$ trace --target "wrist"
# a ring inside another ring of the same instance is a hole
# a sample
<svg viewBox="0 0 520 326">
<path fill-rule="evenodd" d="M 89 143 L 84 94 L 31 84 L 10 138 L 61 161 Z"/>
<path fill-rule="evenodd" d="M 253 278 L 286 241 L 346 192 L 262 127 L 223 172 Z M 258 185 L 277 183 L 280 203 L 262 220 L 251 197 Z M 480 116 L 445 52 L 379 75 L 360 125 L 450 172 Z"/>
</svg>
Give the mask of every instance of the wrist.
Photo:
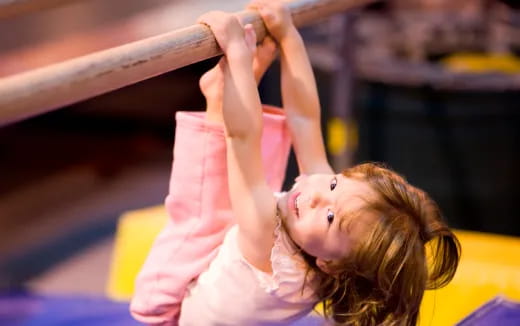
<svg viewBox="0 0 520 326">
<path fill-rule="evenodd" d="M 253 56 L 251 52 L 243 40 L 237 40 L 229 43 L 225 51 L 225 54 L 227 58 L 229 63 L 234 62 L 247 62 L 252 63 Z"/>
<path fill-rule="evenodd" d="M 295 41 L 300 42 L 302 41 L 300 33 L 298 31 L 294 25 L 292 25 L 287 29 L 283 35 L 283 36 L 278 39 L 279 46 L 282 48 L 285 46 L 289 45 Z"/>
</svg>

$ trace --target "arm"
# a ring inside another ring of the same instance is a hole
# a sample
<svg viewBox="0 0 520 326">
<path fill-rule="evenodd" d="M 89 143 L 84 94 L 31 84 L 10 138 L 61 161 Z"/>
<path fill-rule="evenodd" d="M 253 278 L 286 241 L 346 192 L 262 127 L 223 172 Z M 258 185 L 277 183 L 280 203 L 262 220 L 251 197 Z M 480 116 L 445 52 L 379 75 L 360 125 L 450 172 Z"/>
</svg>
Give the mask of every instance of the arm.
<svg viewBox="0 0 520 326">
<path fill-rule="evenodd" d="M 252 3 L 251 7 L 259 10 L 269 32 L 279 44 L 281 56 L 281 80 L 283 105 L 287 116 L 287 121 L 300 171 L 304 174 L 323 173 L 333 173 L 327 160 L 320 122 L 320 104 L 313 71 L 302 39 L 294 25 L 288 9 L 280 2 L 269 0 L 259 0 Z"/>
<path fill-rule="evenodd" d="M 247 35 L 253 32 L 251 28 L 246 29 L 246 37 L 236 18 L 222 13 L 211 13 L 201 19 L 209 25 L 225 55 L 224 77 L 223 115 L 226 132 L 228 177 L 232 209 L 239 225 L 238 244 L 244 257 L 256 267 L 267 272 L 271 271 L 270 255 L 273 243 L 272 235 L 275 227 L 276 201 L 267 183 L 263 168 L 261 155 L 262 112 L 259 96 L 252 68 L 252 57 L 255 40 L 246 43 Z"/>
<path fill-rule="evenodd" d="M 293 26 L 280 43 L 281 51 L 281 80 L 283 105 L 287 113 L 287 120 L 300 170 L 302 174 L 325 173 L 333 173 L 326 156 L 320 121 L 320 105 L 314 76 L 303 41 L 297 30 Z"/>
</svg>

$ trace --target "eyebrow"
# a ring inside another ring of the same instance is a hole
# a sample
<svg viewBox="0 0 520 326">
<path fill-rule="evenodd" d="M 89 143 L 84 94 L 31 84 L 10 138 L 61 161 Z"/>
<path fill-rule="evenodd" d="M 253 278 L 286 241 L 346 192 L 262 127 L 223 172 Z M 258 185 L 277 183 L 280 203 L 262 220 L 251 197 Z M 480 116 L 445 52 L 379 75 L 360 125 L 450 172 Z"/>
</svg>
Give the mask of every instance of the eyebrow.
<svg viewBox="0 0 520 326">
<path fill-rule="evenodd" d="M 338 227 L 341 232 L 342 230 L 342 225 L 344 221 L 344 218 L 341 217 L 339 223 Z"/>
<path fill-rule="evenodd" d="M 339 197 L 336 197 L 336 199 L 334 202 L 334 208 L 338 210 L 333 212 L 335 216 L 337 214 L 338 217 L 344 216 L 340 214 L 339 205 L 338 206 Z M 339 179 L 337 174 L 335 174 L 331 181 L 332 183 L 332 180 L 336 179 L 336 186 L 334 189 L 335 191 L 337 187 L 338 189 L 339 183 Z M 341 232 L 341 225 L 343 224 L 343 220 L 344 219 L 340 218 L 338 226 L 338 227 Z"/>
<path fill-rule="evenodd" d="M 342 205 L 340 205 L 337 203 L 341 200 L 340 199 L 338 196 L 335 201 L 335 206 L 337 209 L 337 211 L 333 213 L 337 214 L 338 218 L 340 218 L 338 224 L 338 228 L 340 232 L 344 231 L 342 227 L 345 220 L 345 218 L 347 215 L 347 214 L 343 212 L 345 211 L 339 208 L 342 208 Z M 334 177 L 336 180 L 336 188 L 340 185 L 340 181 L 339 175 L 335 175 Z"/>
<path fill-rule="evenodd" d="M 338 211 L 335 214 L 337 213 L 338 217 L 340 217 L 340 219 L 338 223 L 338 228 L 340 232 L 344 232 L 348 235 L 351 235 L 353 231 L 351 226 L 354 221 L 355 217 L 359 217 L 359 211 L 357 210 L 351 211 L 353 210 L 346 209 L 341 205 L 337 205 L 341 198 L 337 197 L 339 198 L 336 198 L 336 207 L 338 207 Z M 336 177 L 338 181 L 337 186 L 340 184 L 338 174 Z"/>
</svg>

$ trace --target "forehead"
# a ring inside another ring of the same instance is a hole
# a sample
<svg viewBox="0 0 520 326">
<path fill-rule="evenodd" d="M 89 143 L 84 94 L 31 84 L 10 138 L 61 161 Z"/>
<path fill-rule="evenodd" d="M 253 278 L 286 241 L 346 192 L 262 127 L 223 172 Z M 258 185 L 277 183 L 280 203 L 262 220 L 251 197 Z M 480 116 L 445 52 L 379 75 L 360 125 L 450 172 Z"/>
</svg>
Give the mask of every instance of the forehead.
<svg viewBox="0 0 520 326">
<path fill-rule="evenodd" d="M 342 175 L 342 174 L 336 175 L 337 185 L 335 189 L 336 193 L 336 206 L 340 215 L 348 215 L 364 207 L 370 199 L 371 200 L 376 195 L 374 191 L 367 182 Z"/>
<path fill-rule="evenodd" d="M 328 242 L 327 249 L 329 259 L 340 259 L 349 256 L 368 236 L 377 218 L 374 214 L 368 211 L 365 211 L 358 214 L 345 217 L 338 224 L 336 231 L 335 233 L 330 235 Z"/>
<path fill-rule="evenodd" d="M 337 197 L 335 205 L 336 213 L 338 217 L 338 222 L 336 234 L 333 238 L 337 249 L 336 254 L 343 257 L 349 253 L 368 233 L 376 218 L 375 214 L 365 208 L 370 200 L 376 195 L 373 189 L 364 181 L 347 177 L 341 174 L 336 176 L 338 181 L 337 186 Z M 345 247 L 345 243 L 350 244 Z M 344 252 L 346 247 L 348 252 Z"/>
</svg>

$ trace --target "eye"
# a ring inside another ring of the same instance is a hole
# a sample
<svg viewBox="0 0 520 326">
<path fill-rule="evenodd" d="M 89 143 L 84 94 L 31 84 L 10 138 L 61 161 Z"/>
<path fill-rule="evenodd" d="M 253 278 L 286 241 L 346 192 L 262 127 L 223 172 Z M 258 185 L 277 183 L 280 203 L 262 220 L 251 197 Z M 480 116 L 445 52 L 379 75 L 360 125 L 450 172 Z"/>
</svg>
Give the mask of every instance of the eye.
<svg viewBox="0 0 520 326">
<path fill-rule="evenodd" d="M 327 215 L 327 220 L 329 224 L 333 224 L 332 223 L 334 219 L 334 213 L 332 211 L 328 210 Z"/>
<path fill-rule="evenodd" d="M 330 186 L 330 190 L 333 191 L 336 187 L 337 183 L 337 179 L 335 176 L 331 181 Z"/>
</svg>

